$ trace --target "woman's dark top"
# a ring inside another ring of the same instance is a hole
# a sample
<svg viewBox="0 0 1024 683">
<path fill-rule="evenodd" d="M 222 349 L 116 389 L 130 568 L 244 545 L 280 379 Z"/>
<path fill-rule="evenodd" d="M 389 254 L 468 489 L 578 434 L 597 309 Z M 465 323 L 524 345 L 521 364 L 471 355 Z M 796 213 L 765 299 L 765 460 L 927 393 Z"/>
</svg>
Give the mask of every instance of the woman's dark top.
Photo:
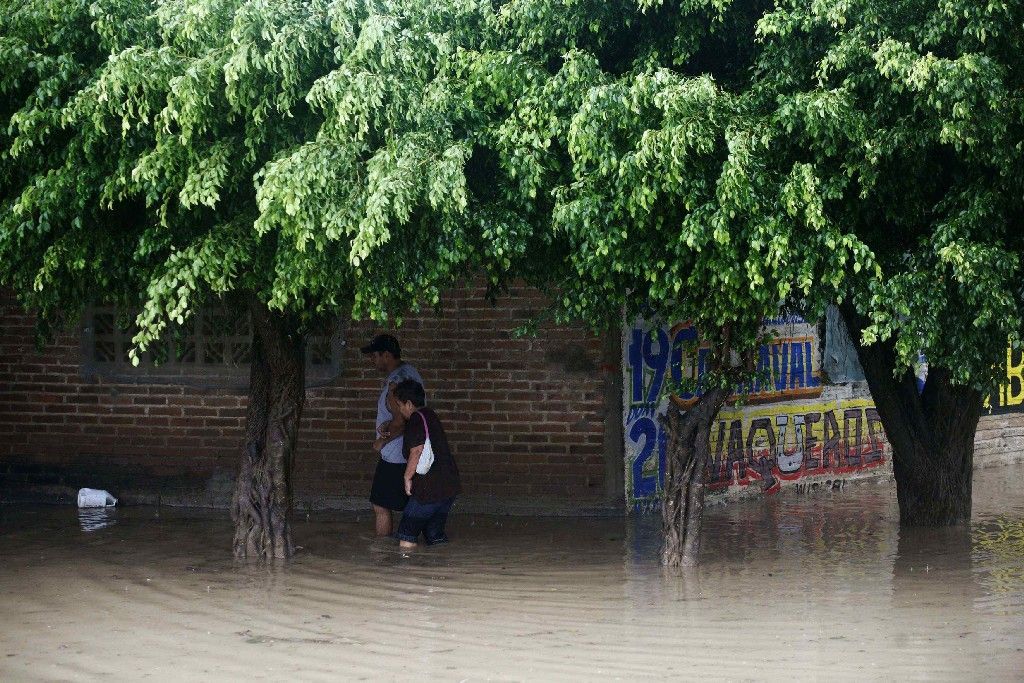
<svg viewBox="0 0 1024 683">
<path fill-rule="evenodd" d="M 420 416 L 425 417 L 435 461 L 426 475 L 414 474 L 412 484 L 412 495 L 418 502 L 431 503 L 439 502 L 458 495 L 461 491 L 459 472 L 451 452 L 445 432 L 437 415 L 431 408 L 425 407 L 420 409 L 407 420 L 404 432 L 404 454 L 408 460 L 410 450 L 425 443 L 424 421 Z"/>
</svg>

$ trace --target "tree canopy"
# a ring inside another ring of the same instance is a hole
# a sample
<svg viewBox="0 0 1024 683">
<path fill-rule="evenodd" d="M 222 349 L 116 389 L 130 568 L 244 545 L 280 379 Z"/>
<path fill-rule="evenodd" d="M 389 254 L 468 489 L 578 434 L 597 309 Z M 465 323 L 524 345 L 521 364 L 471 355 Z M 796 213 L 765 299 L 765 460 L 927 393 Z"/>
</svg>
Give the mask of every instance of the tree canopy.
<svg viewBox="0 0 1024 683">
<path fill-rule="evenodd" d="M 963 383 L 990 383 L 1004 340 L 1020 338 L 1021 169 L 1021 4 L 987 3 L 968 9 L 935 0 L 851 0 L 840 4 L 699 0 L 683 2 L 462 2 L 169 0 L 34 0 L 5 6 L 0 43 L 3 138 L 0 243 L 4 279 L 44 315 L 97 296 L 144 294 L 143 344 L 206 292 L 252 291 L 274 308 L 310 315 L 353 305 L 355 314 L 384 318 L 414 303 L 436 301 L 442 288 L 474 267 L 486 270 L 496 285 L 508 274 L 525 274 L 562 290 L 559 315 L 604 323 L 649 309 L 703 323 L 709 331 L 791 306 L 815 315 L 859 275 L 857 304 L 871 318 L 864 340 L 897 336 L 901 361 L 913 364 L 920 350 Z"/>
<path fill-rule="evenodd" d="M 761 49 L 755 42 L 755 26 L 765 2 L 565 3 L 536 0 L 504 3 L 487 15 L 488 36 L 477 53 L 464 55 L 461 70 L 474 111 L 479 118 L 477 143 L 492 152 L 508 187 L 523 204 L 519 215 L 536 217 L 552 235 L 548 277 L 559 285 L 558 319 L 587 320 L 597 328 L 616 326 L 624 313 L 693 321 L 712 341 L 727 331 L 733 348 L 752 348 L 760 340 L 762 319 L 788 307 L 814 316 L 846 292 L 847 276 L 875 266 L 869 249 L 826 209 L 827 193 L 821 173 L 809 159 L 779 158 L 773 153 L 789 136 L 771 123 L 774 114 L 755 93 Z"/>
<path fill-rule="evenodd" d="M 37 1 L 4 4 L 0 16 L 0 159 L 0 282 L 12 285 L 26 304 L 38 309 L 43 320 L 52 320 L 62 307 L 71 307 L 99 292 L 115 298 L 137 290 L 148 264 L 125 258 L 136 248 L 128 231 L 141 207 L 141 202 L 110 205 L 113 188 L 109 180 L 118 174 L 118 157 L 139 152 L 132 139 L 78 130 L 73 99 L 92 82 L 110 54 L 125 49 L 146 37 L 150 31 L 148 2 L 126 2 L 90 6 L 86 2 Z"/>
<path fill-rule="evenodd" d="M 870 318 L 863 341 L 895 338 L 901 363 L 913 367 L 922 351 L 932 365 L 951 368 L 954 382 L 985 388 L 997 377 L 1006 342 L 1021 339 L 1022 170 L 1022 4 L 986 3 L 967 9 L 951 2 L 858 0 L 840 3 L 676 2 L 566 3 L 534 1 L 502 3 L 489 17 L 490 38 L 470 68 L 470 94 L 494 121 L 479 140 L 496 152 L 520 196 L 534 197 L 564 246 L 565 259 L 555 258 L 563 292 L 562 315 L 604 322 L 641 309 L 703 322 L 707 331 L 791 306 L 814 318 L 825 304 L 856 292 L 857 307 Z"/>
<path fill-rule="evenodd" d="M 145 346 L 171 321 L 181 322 L 208 293 L 249 292 L 274 309 L 306 319 L 345 311 L 382 320 L 422 303 L 436 303 L 442 289 L 474 269 L 489 271 L 495 284 L 512 264 L 515 248 L 502 249 L 501 225 L 472 210 L 465 169 L 471 152 L 453 93 L 444 76 L 456 49 L 475 30 L 474 4 L 388 1 L 99 0 L 35 0 L 5 4 L 0 32 L 4 129 L 0 202 L 0 281 L 12 284 L 25 302 L 47 316 L 92 300 L 113 298 L 144 305 L 137 342 Z"/>
<path fill-rule="evenodd" d="M 952 382 L 985 390 L 1000 376 L 1007 342 L 1020 343 L 1024 297 L 1021 276 L 1024 229 L 1024 6 L 1019 2 L 960 3 L 931 0 L 864 0 L 827 4 L 786 1 L 760 20 L 757 35 L 764 48 L 757 65 L 757 86 L 751 93 L 771 115 L 770 122 L 781 143 L 772 153 L 778 159 L 807 159 L 821 179 L 820 196 L 829 215 L 855 233 L 875 254 L 883 276 L 868 278 L 856 299 L 857 307 L 870 318 L 864 342 L 894 338 L 900 363 L 911 367 L 923 351 L 931 365 L 948 369 Z"/>
</svg>

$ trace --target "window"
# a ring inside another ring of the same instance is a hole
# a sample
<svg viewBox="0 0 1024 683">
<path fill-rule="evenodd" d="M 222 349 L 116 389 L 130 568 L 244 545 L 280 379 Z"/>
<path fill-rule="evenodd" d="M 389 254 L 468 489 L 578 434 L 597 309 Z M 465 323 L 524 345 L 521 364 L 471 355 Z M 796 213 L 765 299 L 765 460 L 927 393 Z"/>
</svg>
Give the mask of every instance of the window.
<svg viewBox="0 0 1024 683">
<path fill-rule="evenodd" d="M 253 333 L 248 312 L 229 309 L 225 306 L 203 307 L 181 325 L 170 326 L 161 338 L 140 355 L 140 365 L 133 366 L 128 356 L 137 328 L 134 323 L 135 315 L 121 314 L 116 308 L 95 306 L 86 311 L 82 334 L 83 372 L 122 382 L 221 387 L 244 387 L 248 385 Z M 326 384 L 339 375 L 343 343 L 339 321 L 314 332 L 307 338 L 306 361 L 306 386 Z"/>
</svg>

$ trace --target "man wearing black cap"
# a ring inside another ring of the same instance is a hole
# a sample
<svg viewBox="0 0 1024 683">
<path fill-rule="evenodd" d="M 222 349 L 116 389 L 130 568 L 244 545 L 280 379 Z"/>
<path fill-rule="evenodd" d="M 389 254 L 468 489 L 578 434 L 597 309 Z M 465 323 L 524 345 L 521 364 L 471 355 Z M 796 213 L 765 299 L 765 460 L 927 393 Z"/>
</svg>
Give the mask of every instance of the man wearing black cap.
<svg viewBox="0 0 1024 683">
<path fill-rule="evenodd" d="M 369 497 L 375 513 L 375 531 L 378 536 L 392 535 L 393 529 L 393 511 L 403 511 L 408 499 L 404 484 L 404 475 L 406 460 L 403 454 L 403 438 L 404 420 L 393 395 L 393 389 L 399 383 L 407 379 L 413 379 L 422 384 L 422 378 L 413 366 L 401 360 L 401 350 L 398 340 L 390 334 L 378 334 L 368 345 L 361 347 L 361 352 L 369 357 L 375 368 L 386 376 L 378 398 L 376 424 L 376 439 L 372 447 L 380 453 Z"/>
</svg>

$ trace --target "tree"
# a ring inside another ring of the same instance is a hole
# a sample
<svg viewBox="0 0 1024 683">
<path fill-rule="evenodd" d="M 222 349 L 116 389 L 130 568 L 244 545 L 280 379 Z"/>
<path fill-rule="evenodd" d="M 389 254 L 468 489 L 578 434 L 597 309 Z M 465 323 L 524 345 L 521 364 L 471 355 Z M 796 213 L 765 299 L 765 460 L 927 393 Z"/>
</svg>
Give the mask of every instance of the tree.
<svg viewBox="0 0 1024 683">
<path fill-rule="evenodd" d="M 496 284 L 511 256 L 490 261 L 492 241 L 480 234 L 467 192 L 465 166 L 471 150 L 457 132 L 456 102 L 442 76 L 461 35 L 475 31 L 471 5 L 385 0 L 167 0 L 151 3 L 140 0 L 33 0 L 3 3 L 0 33 L 3 151 L 0 163 L 0 284 L 8 285 L 46 321 L 96 299 L 141 306 L 135 343 L 141 350 L 211 297 L 225 297 L 251 314 L 254 334 L 246 434 L 232 512 L 236 527 L 234 550 L 238 557 L 279 558 L 293 554 L 288 518 L 291 506 L 290 472 L 304 396 L 303 337 L 323 317 L 341 314 L 397 321 L 406 309 L 437 302 L 442 288 L 474 269 L 483 269 Z"/>
<path fill-rule="evenodd" d="M 873 264 L 868 249 L 825 213 L 819 179 L 812 165 L 794 159 L 786 165 L 762 163 L 763 152 L 779 141 L 764 136 L 765 116 L 744 93 L 751 87 L 754 27 L 763 3 L 552 2 L 533 0 L 503 4 L 488 16 L 489 36 L 478 53 L 464 54 L 460 70 L 477 121 L 475 143 L 486 151 L 505 202 L 519 205 L 519 214 L 553 235 L 542 261 L 544 277 L 558 292 L 554 315 L 559 321 L 586 320 L 597 329 L 619 329 L 624 315 L 694 322 L 712 349 L 697 404 L 685 412 L 669 410 L 662 561 L 670 566 L 697 562 L 705 477 L 710 460 L 709 434 L 720 407 L 753 378 L 763 319 L 789 306 L 819 315 L 828 301 L 844 293 L 847 273 Z"/>
<path fill-rule="evenodd" d="M 840 3 L 679 2 L 557 3 L 524 0 L 503 5 L 495 14 L 496 37 L 484 59 L 490 81 L 502 79 L 514 95 L 487 111 L 500 119 L 491 144 L 527 196 L 550 197 L 551 228 L 564 240 L 551 265 L 565 291 L 561 314 L 610 321 L 622 309 L 700 321 L 704 332 L 741 350 L 753 343 L 756 315 L 788 306 L 814 318 L 828 299 L 841 303 L 893 450 L 901 519 L 906 524 L 957 524 L 969 519 L 973 437 L 984 397 L 1000 376 L 1007 343 L 1020 344 L 1022 299 L 1024 104 L 1021 87 L 1024 10 L 1020 2 L 963 5 L 937 0 L 856 0 Z M 915 372 L 922 352 L 928 360 L 928 378 L 919 394 Z M 687 460 L 677 445 L 669 471 L 685 473 Z M 667 500 L 681 500 L 672 480 L 668 482 Z M 667 533 L 673 535 L 672 515 L 666 506 Z"/>
<path fill-rule="evenodd" d="M 819 196 L 828 217 L 847 227 L 873 251 L 882 271 L 864 271 L 857 289 L 843 300 L 842 312 L 858 346 L 860 359 L 893 451 L 901 522 L 913 525 L 963 524 L 970 519 L 973 440 L 984 397 L 1004 373 L 1007 343 L 1020 344 L 1022 329 L 1021 253 L 1024 248 L 1024 4 L 1017 2 L 963 4 L 936 0 L 856 0 L 828 5 L 786 0 L 758 23 L 758 36 L 763 46 L 751 95 L 765 112 L 778 143 L 764 154 L 765 163 L 783 164 L 802 159 L 821 177 Z M 922 352 L 927 359 L 927 380 L 919 393 L 915 373 Z"/>
</svg>

